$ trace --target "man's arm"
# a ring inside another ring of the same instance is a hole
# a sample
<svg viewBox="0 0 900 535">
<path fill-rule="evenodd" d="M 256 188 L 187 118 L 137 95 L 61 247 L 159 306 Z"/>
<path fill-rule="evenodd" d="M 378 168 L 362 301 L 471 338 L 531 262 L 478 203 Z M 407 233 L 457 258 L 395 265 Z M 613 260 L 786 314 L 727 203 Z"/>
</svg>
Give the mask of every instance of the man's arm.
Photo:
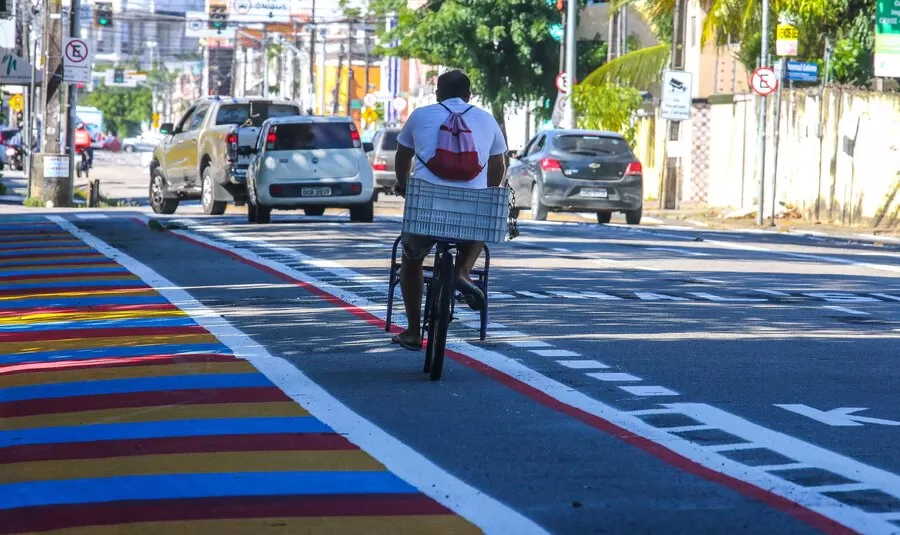
<svg viewBox="0 0 900 535">
<path fill-rule="evenodd" d="M 405 192 L 407 181 L 410 175 L 412 162 L 415 154 L 413 149 L 402 144 L 398 143 L 395 159 L 395 173 L 397 180 L 397 189 L 401 194 Z"/>
<path fill-rule="evenodd" d="M 503 154 L 498 154 L 490 157 L 488 161 L 487 180 L 489 187 L 495 187 L 500 186 L 505 176 L 506 168 L 505 158 Z"/>
</svg>

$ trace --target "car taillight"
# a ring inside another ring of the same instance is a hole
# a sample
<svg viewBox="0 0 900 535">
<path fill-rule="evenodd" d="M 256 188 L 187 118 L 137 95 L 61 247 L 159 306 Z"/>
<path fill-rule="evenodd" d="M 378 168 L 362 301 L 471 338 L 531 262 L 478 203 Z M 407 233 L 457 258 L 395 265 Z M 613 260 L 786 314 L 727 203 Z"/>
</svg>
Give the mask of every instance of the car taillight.
<svg viewBox="0 0 900 535">
<path fill-rule="evenodd" d="M 561 165 L 559 161 L 555 159 L 551 158 L 543 158 L 540 162 L 541 167 L 542 171 L 561 171 Z"/>
<path fill-rule="evenodd" d="M 642 175 L 642 164 L 639 162 L 632 162 L 628 164 L 625 170 L 624 175 Z"/>
<path fill-rule="evenodd" d="M 355 123 L 350 123 L 350 135 L 353 142 L 355 148 L 361 148 L 362 146 L 360 135 L 356 128 Z"/>
<path fill-rule="evenodd" d="M 238 137 L 237 133 L 229 133 L 226 138 L 226 142 L 231 145 L 237 145 L 238 141 Z"/>
<path fill-rule="evenodd" d="M 273 148 L 270 146 L 275 144 L 277 140 L 277 134 L 275 131 L 271 131 L 267 134 L 266 141 L 266 142 L 270 149 Z"/>
<path fill-rule="evenodd" d="M 386 170 L 387 165 L 385 160 L 376 160 L 373 164 L 373 170 L 378 171 L 386 171 L 387 169 Z"/>
</svg>

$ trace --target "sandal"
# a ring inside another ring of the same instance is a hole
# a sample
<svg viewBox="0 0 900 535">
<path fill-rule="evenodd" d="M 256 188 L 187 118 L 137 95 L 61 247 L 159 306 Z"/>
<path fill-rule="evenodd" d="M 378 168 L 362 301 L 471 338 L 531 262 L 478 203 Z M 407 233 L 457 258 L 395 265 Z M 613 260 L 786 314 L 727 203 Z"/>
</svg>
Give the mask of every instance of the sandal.
<svg viewBox="0 0 900 535">
<path fill-rule="evenodd" d="M 422 347 L 421 341 L 418 346 L 415 345 L 403 339 L 400 334 L 392 336 L 391 341 L 392 343 L 401 345 L 403 348 L 412 351 L 421 351 Z"/>
</svg>

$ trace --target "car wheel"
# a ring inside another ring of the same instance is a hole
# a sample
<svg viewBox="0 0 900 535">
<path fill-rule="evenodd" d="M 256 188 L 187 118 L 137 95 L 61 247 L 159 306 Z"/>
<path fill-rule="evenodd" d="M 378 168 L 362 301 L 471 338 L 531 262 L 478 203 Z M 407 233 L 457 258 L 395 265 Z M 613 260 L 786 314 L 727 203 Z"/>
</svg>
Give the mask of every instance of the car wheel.
<svg viewBox="0 0 900 535">
<path fill-rule="evenodd" d="M 135 151 L 134 147 L 130 145 L 126 145 L 122 150 L 125 152 L 130 153 Z"/>
<path fill-rule="evenodd" d="M 149 201 L 154 212 L 158 214 L 173 214 L 176 210 L 179 204 L 179 198 L 166 198 L 164 194 L 165 192 L 165 185 L 163 177 L 160 175 L 158 170 L 154 170 L 151 176 L 149 192 Z"/>
<path fill-rule="evenodd" d="M 325 211 L 325 207 L 310 207 L 308 208 L 304 208 L 304 213 L 309 216 L 322 216 Z"/>
<path fill-rule="evenodd" d="M 201 204 L 204 213 L 208 215 L 222 215 L 225 211 L 227 204 L 225 201 L 216 201 L 214 197 L 214 188 L 211 167 L 206 167 L 203 172 L 202 177 L 202 187 Z"/>
<path fill-rule="evenodd" d="M 256 205 L 255 208 L 256 224 L 269 224 L 271 221 L 271 214 L 272 208 L 263 206 Z"/>
<path fill-rule="evenodd" d="M 257 222 L 257 208 L 255 204 L 251 202 L 247 202 L 247 207 L 248 223 L 252 224 Z"/>
<path fill-rule="evenodd" d="M 632 225 L 639 225 L 642 218 L 642 207 L 635 210 L 630 210 L 625 212 L 627 224 Z"/>
<path fill-rule="evenodd" d="M 350 207 L 350 220 L 356 222 L 371 223 L 374 219 L 374 203 L 370 201 L 367 203 Z"/>
<path fill-rule="evenodd" d="M 532 194 L 530 210 L 532 214 L 532 219 L 538 221 L 546 221 L 548 214 L 548 207 L 541 202 L 541 187 L 539 183 L 535 182 L 532 188 Z"/>
<path fill-rule="evenodd" d="M 598 223 L 603 224 L 607 224 L 611 222 L 612 216 L 612 212 L 608 211 L 597 211 L 597 217 Z"/>
</svg>

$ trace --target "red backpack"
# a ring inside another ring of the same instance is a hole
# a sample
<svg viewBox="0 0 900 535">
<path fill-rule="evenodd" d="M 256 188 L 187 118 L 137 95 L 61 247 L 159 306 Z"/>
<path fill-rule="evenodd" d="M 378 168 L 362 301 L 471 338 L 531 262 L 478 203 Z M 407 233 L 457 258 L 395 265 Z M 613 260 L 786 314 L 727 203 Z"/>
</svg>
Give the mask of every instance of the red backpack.
<svg viewBox="0 0 900 535">
<path fill-rule="evenodd" d="M 480 174 L 484 166 L 479 163 L 478 155 L 472 133 L 462 116 L 475 106 L 471 106 L 461 113 L 454 112 L 442 103 L 439 104 L 451 114 L 440 126 L 437 148 L 434 156 L 427 162 L 417 155 L 416 156 L 434 175 L 449 181 L 470 181 Z"/>
</svg>

